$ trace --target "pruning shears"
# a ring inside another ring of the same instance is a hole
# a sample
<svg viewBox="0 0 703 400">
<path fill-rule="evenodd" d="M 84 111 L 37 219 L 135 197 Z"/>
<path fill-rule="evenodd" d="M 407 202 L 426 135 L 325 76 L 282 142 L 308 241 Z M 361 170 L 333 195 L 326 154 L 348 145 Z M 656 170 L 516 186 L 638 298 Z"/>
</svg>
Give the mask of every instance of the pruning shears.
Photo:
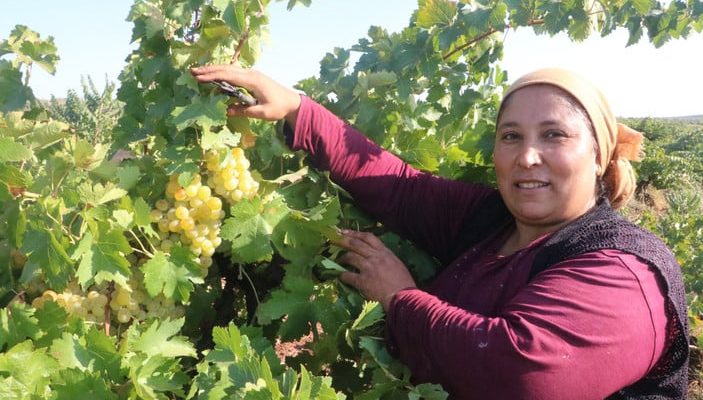
<svg viewBox="0 0 703 400">
<path fill-rule="evenodd" d="M 223 81 L 212 81 L 212 83 L 218 86 L 221 90 L 223 92 L 229 96 L 237 98 L 240 102 L 248 106 L 252 106 L 257 104 L 257 100 L 250 95 L 244 92 L 241 88 L 233 86 L 227 82 Z"/>
</svg>

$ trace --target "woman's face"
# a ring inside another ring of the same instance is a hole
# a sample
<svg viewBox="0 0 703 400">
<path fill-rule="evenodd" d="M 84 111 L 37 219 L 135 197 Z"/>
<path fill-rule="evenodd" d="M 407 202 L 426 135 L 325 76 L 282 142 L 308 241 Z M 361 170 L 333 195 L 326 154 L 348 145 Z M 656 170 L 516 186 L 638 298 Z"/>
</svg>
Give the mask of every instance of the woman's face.
<svg viewBox="0 0 703 400">
<path fill-rule="evenodd" d="M 596 155 L 593 135 L 585 115 L 574 109 L 560 89 L 547 85 L 532 85 L 513 92 L 504 108 L 497 126 L 494 156 L 498 187 L 507 206 L 518 222 L 525 225 L 548 229 L 558 227 L 579 217 L 595 204 L 596 194 Z"/>
</svg>

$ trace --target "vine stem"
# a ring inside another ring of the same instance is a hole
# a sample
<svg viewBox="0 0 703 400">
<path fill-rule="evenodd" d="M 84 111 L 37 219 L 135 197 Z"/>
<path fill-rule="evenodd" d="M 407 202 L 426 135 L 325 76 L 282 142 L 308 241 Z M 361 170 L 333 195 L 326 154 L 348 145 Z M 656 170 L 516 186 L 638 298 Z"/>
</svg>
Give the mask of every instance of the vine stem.
<svg viewBox="0 0 703 400">
<path fill-rule="evenodd" d="M 154 255 L 146 249 L 144 245 L 137 235 L 135 234 L 133 230 L 129 229 L 128 231 L 134 238 L 138 244 L 141 249 L 141 252 L 151 258 L 153 258 Z"/>
<path fill-rule="evenodd" d="M 32 71 L 32 67 L 33 63 L 31 63 L 31 62 L 27 64 L 27 67 L 25 79 L 24 86 L 28 87 L 29 86 L 29 82 L 31 75 Z"/>
<path fill-rule="evenodd" d="M 260 300 L 255 286 L 249 275 L 248 275 L 244 269 L 240 264 L 239 267 L 239 277 L 240 281 L 243 275 L 247 280 L 252 288 L 252 289 L 254 293 L 255 299 L 257 303 L 257 308 L 260 304 Z"/>
<path fill-rule="evenodd" d="M 244 45 L 248 39 L 249 35 L 249 27 L 247 27 L 243 33 L 239 41 L 234 54 L 232 57 L 230 64 L 232 64 L 236 63 L 241 53 L 242 49 Z"/>
<path fill-rule="evenodd" d="M 471 40 L 470 41 L 459 46 L 447 53 L 442 56 L 442 60 L 446 60 L 451 57 L 456 53 L 461 52 L 475 44 L 479 42 L 498 31 L 496 28 L 492 28 L 487 31 Z M 532 19 L 524 26 L 533 26 L 540 25 L 544 24 L 544 19 Z M 595 1 L 591 6 L 591 8 L 587 14 L 590 18 L 593 15 L 605 13 L 601 10 L 592 11 L 595 5 Z M 515 29 L 517 28 L 509 24 L 504 25 L 504 29 Z"/>
</svg>

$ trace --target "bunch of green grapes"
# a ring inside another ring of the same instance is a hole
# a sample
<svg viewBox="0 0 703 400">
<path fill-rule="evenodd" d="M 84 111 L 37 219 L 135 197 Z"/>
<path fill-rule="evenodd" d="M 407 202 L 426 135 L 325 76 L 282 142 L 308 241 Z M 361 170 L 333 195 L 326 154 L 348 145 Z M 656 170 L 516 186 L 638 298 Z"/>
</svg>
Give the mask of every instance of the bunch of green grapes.
<svg viewBox="0 0 703 400">
<path fill-rule="evenodd" d="M 87 321 L 97 323 L 101 323 L 105 321 L 106 306 L 108 302 L 108 298 L 106 294 L 97 290 L 91 290 L 85 293 L 81 290 L 76 282 L 71 282 L 61 294 L 49 289 L 44 291 L 41 296 L 35 298 L 32 303 L 33 307 L 39 309 L 43 308 L 44 304 L 49 301 L 54 302 L 66 310 L 69 314 L 77 316 Z"/>
<path fill-rule="evenodd" d="M 171 177 L 166 189 L 166 199 L 161 199 L 156 202 L 156 207 L 151 213 L 151 221 L 157 224 L 161 241 L 159 246 L 161 250 L 168 253 L 175 242 L 180 242 L 189 247 L 195 255 L 199 257 L 197 260 L 203 269 L 203 273 L 207 274 L 207 269 L 212 263 L 212 256 L 222 240 L 219 235 L 222 221 L 225 215 L 221 198 L 213 195 L 210 187 L 202 184 L 200 175 L 196 175 L 188 186 L 183 187 L 178 183 L 177 176 Z"/>
<path fill-rule="evenodd" d="M 249 170 L 250 162 L 245 156 L 244 152 L 241 148 L 235 147 L 228 151 L 227 149 L 209 151 L 205 156 L 206 166 L 209 172 L 208 185 L 215 188 L 215 192 L 231 203 L 237 202 L 243 199 L 249 199 L 255 196 L 259 188 L 259 184 L 252 176 Z"/>
<path fill-rule="evenodd" d="M 172 319 L 182 317 L 185 313 L 184 307 L 160 294 L 153 298 L 149 296 L 143 284 L 143 276 L 138 269 L 133 268 L 133 272 L 128 282 L 127 286 L 116 284 L 109 304 L 113 314 L 119 323 L 126 323 L 132 320 L 142 321 L 153 318 L 164 318 L 168 317 Z"/>
</svg>

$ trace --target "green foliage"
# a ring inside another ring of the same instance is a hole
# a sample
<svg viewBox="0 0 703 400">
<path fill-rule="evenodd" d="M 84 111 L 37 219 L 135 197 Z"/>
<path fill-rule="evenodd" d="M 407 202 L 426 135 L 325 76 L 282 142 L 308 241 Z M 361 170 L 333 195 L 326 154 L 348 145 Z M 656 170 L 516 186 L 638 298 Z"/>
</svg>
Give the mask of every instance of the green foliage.
<svg viewBox="0 0 703 400">
<path fill-rule="evenodd" d="M 337 226 L 375 230 L 422 282 L 433 277 L 437 262 L 356 210 L 346 195 L 323 174 L 308 167 L 304 158 L 286 149 L 271 123 L 226 118 L 227 99 L 212 85 L 198 85 L 187 69 L 193 65 L 236 62 L 247 67 L 255 64 L 268 25 L 267 0 L 136 0 L 128 16 L 135 46 L 120 77 L 116 100 L 110 83 L 100 93 L 90 80 L 84 81 L 82 97 L 71 90 L 64 101 L 37 102 L 28 84 L 33 63 L 53 73 L 58 59 L 52 38 L 46 39 L 20 25 L 0 45 L 0 87 L 0 301 L 0 398 L 165 398 L 332 399 L 348 397 L 364 399 L 443 399 L 448 396 L 438 385 L 412 385 L 409 371 L 386 352 L 382 338 L 383 312 L 377 303 L 367 302 L 335 278 L 344 269 L 333 261 L 339 251 L 327 241 L 337 236 Z M 554 2 L 421 0 L 407 27 L 396 34 L 375 26 L 350 49 L 334 49 L 321 61 L 319 78 L 305 79 L 299 87 L 386 148 L 417 167 L 449 177 L 492 183 L 491 156 L 495 114 L 508 75 L 500 68 L 502 31 L 526 26 L 547 34 L 566 32 L 575 40 L 627 26 L 633 43 L 645 34 L 656 46 L 703 28 L 703 10 L 697 2 L 664 5 L 648 1 Z M 178 244 L 165 249 L 149 213 L 166 191 L 170 176 L 185 187 L 205 168 L 205 152 L 233 146 L 254 135 L 257 143 L 245 151 L 261 189 L 256 197 L 225 205 L 221 244 L 208 271 L 201 270 L 192 249 Z M 129 286 L 134 279 L 143 283 L 145 300 L 185 306 L 184 316 L 118 322 L 108 314 L 103 320 L 89 321 L 48 300 L 40 308 L 42 290 L 104 290 Z M 643 216 L 642 222 L 663 235 L 683 263 L 692 294 L 699 291 L 700 222 L 686 213 L 695 200 L 672 197 L 670 217 Z M 652 130 L 652 166 L 641 165 L 647 184 L 674 187 L 684 172 L 699 180 L 701 167 L 692 162 L 661 177 L 655 173 L 673 155 L 682 158 L 701 147 L 698 130 L 685 137 Z M 309 0 L 288 0 L 287 7 L 311 5 Z"/>
<path fill-rule="evenodd" d="M 52 118 L 67 123 L 75 129 L 81 137 L 93 143 L 105 142 L 110 140 L 109 136 L 116 123 L 123 106 L 114 98 L 115 88 L 115 83 L 106 83 L 101 92 L 97 90 L 91 78 L 89 77 L 81 80 L 82 92 L 82 97 L 74 90 L 69 90 L 65 99 L 58 99 L 53 96 L 47 106 L 47 110 Z"/>
</svg>

